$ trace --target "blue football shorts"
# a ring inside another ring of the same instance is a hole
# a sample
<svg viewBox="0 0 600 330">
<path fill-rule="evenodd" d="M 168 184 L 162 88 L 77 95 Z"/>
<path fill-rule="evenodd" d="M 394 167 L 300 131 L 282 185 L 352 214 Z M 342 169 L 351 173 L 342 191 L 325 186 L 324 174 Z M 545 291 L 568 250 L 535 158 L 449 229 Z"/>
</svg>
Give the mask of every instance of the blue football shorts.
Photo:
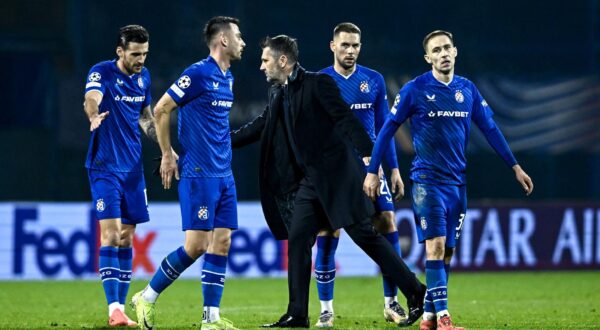
<svg viewBox="0 0 600 330">
<path fill-rule="evenodd" d="M 466 213 L 467 202 L 466 193 L 466 185 L 425 184 L 413 182 L 412 189 L 412 203 L 416 224 L 418 237 L 420 242 L 433 238 L 442 236 L 446 238 L 446 247 L 454 248 L 458 239 L 459 239 Z"/>
<path fill-rule="evenodd" d="M 375 202 L 375 206 L 376 212 L 394 211 L 394 204 L 392 195 L 390 190 L 385 176 L 380 179 L 380 188 L 379 195 Z"/>
<path fill-rule="evenodd" d="M 385 175 L 380 178 L 379 195 L 374 203 L 375 209 L 377 213 L 388 211 L 394 211 L 395 209 L 392 195 L 387 182 Z M 365 173 L 366 173 L 368 166 L 365 166 Z M 362 163 L 362 159 L 360 159 L 361 165 Z"/>
<path fill-rule="evenodd" d="M 148 205 L 144 175 L 143 172 L 109 172 L 91 169 L 88 169 L 88 175 L 90 183 L 92 197 L 92 201 L 95 217 L 99 220 L 120 218 L 122 223 L 133 225 L 149 221 Z"/>
<path fill-rule="evenodd" d="M 182 230 L 205 230 L 210 231 L 216 228 L 225 228 L 238 229 L 237 210 L 237 199 L 235 183 L 233 175 L 225 177 L 207 178 L 181 178 L 179 185 L 179 195 L 182 218 Z"/>
</svg>

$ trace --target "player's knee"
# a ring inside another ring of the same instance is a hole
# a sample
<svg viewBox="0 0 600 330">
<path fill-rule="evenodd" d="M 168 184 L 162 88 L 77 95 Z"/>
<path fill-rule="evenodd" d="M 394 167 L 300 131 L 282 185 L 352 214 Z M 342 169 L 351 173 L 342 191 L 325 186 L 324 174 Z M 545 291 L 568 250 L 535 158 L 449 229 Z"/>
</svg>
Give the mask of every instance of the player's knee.
<svg viewBox="0 0 600 330">
<path fill-rule="evenodd" d="M 440 260 L 444 258 L 445 252 L 445 244 L 444 240 L 442 240 L 434 238 L 435 239 L 427 240 L 426 245 L 427 259 L 430 260 Z"/>
<path fill-rule="evenodd" d="M 202 242 L 187 242 L 184 246 L 184 248 L 186 252 L 191 258 L 196 259 L 197 259 L 205 253 L 208 249 L 208 242 L 204 242 L 200 241 Z"/>
<path fill-rule="evenodd" d="M 133 242 L 134 236 L 134 232 L 132 231 L 125 231 L 124 229 L 121 233 L 119 245 L 121 247 L 131 247 Z"/>
<path fill-rule="evenodd" d="M 218 237 L 214 239 L 209 248 L 209 252 L 220 255 L 227 255 L 231 244 L 231 237 L 229 236 L 221 236 L 223 237 Z"/>
<path fill-rule="evenodd" d="M 107 230 L 102 233 L 101 241 L 101 245 L 104 246 L 112 246 L 116 247 L 120 246 L 120 242 L 121 238 L 119 232 L 115 230 Z"/>
</svg>

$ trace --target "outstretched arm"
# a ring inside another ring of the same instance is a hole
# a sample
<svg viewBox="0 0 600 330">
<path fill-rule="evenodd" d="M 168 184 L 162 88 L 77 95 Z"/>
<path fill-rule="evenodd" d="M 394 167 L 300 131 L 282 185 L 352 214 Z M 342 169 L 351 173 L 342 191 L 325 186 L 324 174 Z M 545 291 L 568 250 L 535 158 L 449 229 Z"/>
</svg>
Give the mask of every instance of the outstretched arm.
<svg viewBox="0 0 600 330">
<path fill-rule="evenodd" d="M 265 125 L 266 121 L 269 111 L 269 107 L 267 106 L 261 115 L 257 117 L 250 122 L 244 125 L 238 129 L 230 132 L 232 148 L 237 148 L 242 147 L 255 142 L 259 140 Z"/>
<path fill-rule="evenodd" d="M 109 111 L 104 112 L 99 115 L 99 106 L 102 100 L 103 94 L 96 90 L 89 90 L 85 95 L 84 110 L 90 122 L 90 131 L 92 131 L 99 127 L 104 119 L 109 115 Z"/>
</svg>

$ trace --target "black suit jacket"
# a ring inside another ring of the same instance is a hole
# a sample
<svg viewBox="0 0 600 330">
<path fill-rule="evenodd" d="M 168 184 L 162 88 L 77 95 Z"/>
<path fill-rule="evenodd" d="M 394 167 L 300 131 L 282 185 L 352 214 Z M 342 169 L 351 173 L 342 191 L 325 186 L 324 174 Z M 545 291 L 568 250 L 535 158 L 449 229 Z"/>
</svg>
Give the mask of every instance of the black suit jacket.
<svg viewBox="0 0 600 330">
<path fill-rule="evenodd" d="M 232 133 L 232 147 L 239 147 L 260 140 L 261 144 L 259 182 L 262 208 L 269 227 L 277 239 L 286 239 L 288 234 L 285 222 L 276 201 L 276 197 L 295 192 L 301 179 L 307 176 L 315 188 L 333 229 L 337 229 L 366 218 L 374 213 L 373 204 L 363 192 L 362 187 L 365 171 L 359 157 L 370 156 L 373 144 L 362 125 L 341 97 L 337 85 L 330 76 L 306 71 L 297 64 L 288 81 L 288 91 L 293 120 L 292 126 L 295 144 L 304 165 L 302 170 L 297 166 L 286 132 L 283 109 L 283 87 L 279 85 L 271 86 L 269 93 L 269 102 L 264 112 L 252 121 Z"/>
</svg>

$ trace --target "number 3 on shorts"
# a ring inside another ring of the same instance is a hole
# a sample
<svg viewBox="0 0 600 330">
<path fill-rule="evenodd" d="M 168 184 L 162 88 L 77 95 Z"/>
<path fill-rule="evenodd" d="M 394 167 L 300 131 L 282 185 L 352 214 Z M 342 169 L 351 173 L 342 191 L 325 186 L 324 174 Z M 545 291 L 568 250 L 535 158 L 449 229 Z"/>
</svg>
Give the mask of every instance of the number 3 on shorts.
<svg viewBox="0 0 600 330">
<path fill-rule="evenodd" d="M 460 237 L 461 231 L 463 224 L 464 219 L 466 214 L 465 213 L 461 213 L 459 217 L 458 223 L 459 222 L 457 227 L 456 228 L 456 234 L 455 239 L 457 239 Z"/>
</svg>

